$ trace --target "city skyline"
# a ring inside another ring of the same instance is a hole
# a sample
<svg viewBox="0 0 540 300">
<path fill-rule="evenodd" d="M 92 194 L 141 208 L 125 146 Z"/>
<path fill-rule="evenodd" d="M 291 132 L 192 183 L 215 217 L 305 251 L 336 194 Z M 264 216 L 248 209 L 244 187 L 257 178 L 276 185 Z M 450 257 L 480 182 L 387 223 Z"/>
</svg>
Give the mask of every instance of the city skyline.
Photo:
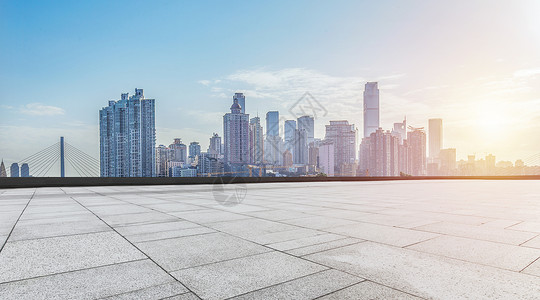
<svg viewBox="0 0 540 300">
<path fill-rule="evenodd" d="M 0 55 L 3 98 L 0 103 L 0 154 L 9 165 L 53 143 L 62 135 L 94 157 L 99 157 L 98 123 L 93 112 L 103 107 L 103 102 L 115 98 L 119 91 L 128 92 L 135 86 L 146 89 L 159 102 L 156 117 L 157 144 L 168 144 L 174 137 L 182 137 L 185 142 L 199 141 L 206 150 L 209 136 L 220 128 L 222 115 L 230 106 L 230 96 L 241 91 L 249 100 L 246 113 L 260 117 L 264 129 L 266 111 L 279 111 L 284 118 L 297 119 L 284 114 L 306 92 L 310 92 L 328 111 L 328 115 L 317 119 L 314 130 L 317 137 L 324 137 L 324 125 L 331 120 L 347 120 L 362 132 L 362 94 L 365 82 L 378 80 L 381 100 L 380 126 L 389 129 L 406 114 L 410 125 L 428 128 L 428 118 L 442 118 L 445 125 L 443 146 L 457 149 L 458 160 L 473 154 L 480 156 L 492 153 L 500 160 L 516 161 L 538 153 L 540 141 L 536 134 L 540 129 L 539 52 L 540 44 L 538 20 L 531 13 L 539 5 L 533 1 L 502 2 L 484 1 L 434 4 L 415 1 L 404 3 L 385 1 L 376 4 L 343 1 L 338 5 L 324 4 L 312 5 L 299 1 L 294 3 L 257 4 L 245 2 L 222 4 L 159 4 L 118 2 L 114 4 L 96 2 L 91 7 L 78 3 L 41 4 L 2 3 L 0 33 L 8 46 Z M 142 16 L 154 22 L 109 28 L 102 25 L 92 28 L 77 22 L 83 16 L 99 20 L 119 15 Z M 235 11 L 242 15 L 251 28 L 229 24 L 227 20 Z M 319 33 L 322 25 L 344 35 Z M 237 33 L 238 46 L 223 50 L 235 37 Z M 123 52 L 123 45 L 138 42 L 139 46 Z M 484 19 L 478 19 L 473 12 L 482 8 Z M 185 15 L 184 19 L 171 17 L 180 12 Z M 283 24 L 272 22 L 278 14 Z M 147 33 L 162 32 L 157 38 Z M 431 16 L 437 16 L 439 22 L 434 24 Z M 198 25 L 183 29 L 189 22 Z M 486 20 L 498 19 L 496 25 Z M 256 12 L 264 8 L 265 16 Z M 327 16 L 340 15 L 339 20 Z M 453 22 L 458 16 L 462 24 Z M 279 35 L 285 29 L 289 35 Z"/>
</svg>

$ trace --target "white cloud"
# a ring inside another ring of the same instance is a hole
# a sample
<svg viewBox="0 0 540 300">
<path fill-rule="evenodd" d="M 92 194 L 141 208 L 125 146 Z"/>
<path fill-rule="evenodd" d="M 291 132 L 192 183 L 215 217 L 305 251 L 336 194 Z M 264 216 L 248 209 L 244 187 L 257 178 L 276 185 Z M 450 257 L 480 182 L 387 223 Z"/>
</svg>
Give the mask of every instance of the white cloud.
<svg viewBox="0 0 540 300">
<path fill-rule="evenodd" d="M 540 75 L 540 68 L 536 68 L 534 69 L 525 69 L 519 70 L 514 73 L 514 77 L 529 77 L 533 76 Z"/>
<path fill-rule="evenodd" d="M 31 103 L 26 105 L 20 109 L 20 112 L 24 114 L 38 116 L 47 116 L 62 115 L 65 113 L 64 109 L 58 107 L 46 105 L 39 103 Z"/>
</svg>

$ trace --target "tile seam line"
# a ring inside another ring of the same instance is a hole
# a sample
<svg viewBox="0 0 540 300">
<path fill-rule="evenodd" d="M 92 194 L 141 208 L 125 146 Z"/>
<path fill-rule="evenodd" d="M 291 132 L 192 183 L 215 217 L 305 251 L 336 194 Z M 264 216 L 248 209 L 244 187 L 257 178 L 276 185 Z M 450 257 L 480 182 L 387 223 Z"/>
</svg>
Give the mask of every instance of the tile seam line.
<svg viewBox="0 0 540 300">
<path fill-rule="evenodd" d="M 49 274 L 19 279 L 4 282 L 0 282 L 0 286 L 7 284 L 15 283 L 28 280 L 32 280 L 42 278 L 59 275 L 72 273 L 76 272 L 89 270 L 101 268 L 105 267 L 109 267 L 117 265 L 148 260 L 147 258 L 140 258 L 142 259 L 137 259 L 133 260 L 107 264 L 103 265 L 84 268 L 66 271 Z"/>
<path fill-rule="evenodd" d="M 365 240 L 361 240 L 359 241 L 353 242 L 353 243 L 340 246 L 338 246 L 322 250 L 306 254 L 298 255 L 298 257 L 302 257 L 314 254 L 318 254 L 319 253 L 328 251 L 338 249 L 344 247 L 351 246 L 360 243 L 369 242 L 371 241 Z"/>
<path fill-rule="evenodd" d="M 156 287 L 158 287 L 166 285 L 173 283 L 174 282 L 170 282 L 168 283 L 153 285 L 148 287 L 135 290 L 126 292 L 124 292 L 108 296 L 100 297 L 101 298 L 96 298 L 96 300 L 105 300 L 114 297 L 125 295 L 135 292 L 144 291 L 144 290 Z M 180 293 L 170 296 L 166 296 L 162 298 L 158 298 L 161 299 L 166 299 L 172 297 L 174 297 L 185 294 L 190 293 L 189 291 L 185 291 L 185 292 Z"/>
<path fill-rule="evenodd" d="M 539 276 L 540 278 L 540 275 L 536 275 L 528 273 L 522 273 L 523 271 L 536 262 L 540 260 L 540 256 L 534 260 L 525 267 L 519 271 L 517 272 L 524 274 L 536 276 Z"/>
<path fill-rule="evenodd" d="M 228 300 L 238 298 L 236 297 L 241 297 L 246 295 L 260 291 L 277 286 L 291 282 L 300 279 L 315 275 L 320 273 L 325 272 L 332 270 L 342 272 L 357 278 L 359 281 L 355 283 L 350 285 L 350 286 L 366 281 L 367 279 L 338 270 L 336 269 L 331 268 L 319 271 L 309 274 L 298 277 L 281 282 L 264 287 L 240 294 L 225 298 L 224 300 Z"/>
<path fill-rule="evenodd" d="M 178 280 L 168 272 L 148 255 L 130 241 L 125 237 L 115 230 L 113 227 L 103 220 L 97 215 L 92 211 L 83 205 L 73 197 L 70 197 L 71 199 L 80 205 L 84 208 L 89 211 L 94 215 L 100 220 L 108 226 L 117 234 L 120 236 L 131 245 L 146 257 L 163 271 L 171 278 L 176 281 L 180 282 L 187 290 L 191 292 L 195 295 L 200 298 L 196 293 L 195 293 L 188 287 L 185 284 Z"/>
<path fill-rule="evenodd" d="M 8 243 L 9 239 L 11 236 L 17 224 L 27 208 L 34 197 L 37 190 L 37 188 L 36 188 L 25 206 L 19 215 L 19 216 L 13 225 L 9 233 L 6 238 L 5 242 L 4 243 L 0 248 L 0 252 L 1 254 L 3 250 Z"/>
<path fill-rule="evenodd" d="M 369 279 L 365 279 L 365 280 L 341 289 L 326 294 L 315 298 L 312 300 L 320 299 L 323 297 L 327 296 L 345 289 L 364 282 L 369 282 L 380 285 L 399 292 L 415 297 L 422 299 L 429 299 L 404 291 L 398 289 L 384 284 L 379 283 Z"/>
<path fill-rule="evenodd" d="M 493 268 L 495 269 L 512 272 L 516 273 L 520 273 L 529 266 L 536 261 L 540 259 L 540 256 L 538 257 L 526 266 L 526 267 L 519 271 L 509 269 L 497 266 L 487 264 L 483 263 L 470 261 L 465 259 L 453 257 L 445 255 L 428 252 L 423 251 L 412 248 L 408 248 L 402 247 L 402 249 L 404 249 L 417 252 L 417 253 L 426 254 L 439 257 L 445 258 L 447 259 L 459 261 L 471 264 L 476 265 Z M 522 273 L 522 274 L 531 276 L 540 277 L 540 275 L 536 275 L 532 274 Z"/>
</svg>

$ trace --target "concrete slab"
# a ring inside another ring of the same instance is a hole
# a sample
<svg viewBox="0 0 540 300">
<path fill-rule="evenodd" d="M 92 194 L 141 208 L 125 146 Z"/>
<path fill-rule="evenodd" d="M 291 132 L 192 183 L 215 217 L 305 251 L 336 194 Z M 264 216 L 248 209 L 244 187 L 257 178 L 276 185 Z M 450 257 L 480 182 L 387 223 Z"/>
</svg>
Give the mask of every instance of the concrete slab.
<svg viewBox="0 0 540 300">
<path fill-rule="evenodd" d="M 323 300 L 342 300 L 369 299 L 381 299 L 379 300 L 390 299 L 402 300 L 416 299 L 420 300 L 421 298 L 384 286 L 370 281 L 365 281 L 352 286 L 330 294 L 318 299 Z"/>
<path fill-rule="evenodd" d="M 110 297 L 104 298 L 102 299 L 111 300 L 120 300 L 143 299 L 164 299 L 184 294 L 189 293 L 189 290 L 183 286 L 180 282 L 175 281 L 175 282 L 166 283 L 166 284 L 157 285 L 137 290 L 115 295 Z"/>
<path fill-rule="evenodd" d="M 303 247 L 284 251 L 292 255 L 299 256 L 303 256 L 332 249 L 350 245 L 366 241 L 361 239 L 351 238 L 345 238 L 336 240 L 319 244 Z"/>
<path fill-rule="evenodd" d="M 330 228 L 325 229 L 326 231 L 361 239 L 402 247 L 414 244 L 419 242 L 428 240 L 439 236 L 438 234 L 388 226 L 375 224 L 363 223 L 359 223 L 354 225 L 349 225 Z"/>
<path fill-rule="evenodd" d="M 417 227 L 415 227 L 416 230 L 456 236 L 488 241 L 511 244 L 515 245 L 519 245 L 531 239 L 537 235 L 535 233 L 512 230 L 498 228 L 486 227 L 453 223 L 441 222 Z"/>
<path fill-rule="evenodd" d="M 26 299 L 30 300 L 41 299 L 95 299 L 148 288 L 158 285 L 175 282 L 169 275 L 149 260 L 137 261 L 112 265 L 41 277 L 8 283 L 0 284 L 0 295 L 3 300 L 22 300 Z"/>
<path fill-rule="evenodd" d="M 334 234 L 326 234 L 324 233 L 319 235 L 308 237 L 301 238 L 277 243 L 269 244 L 267 246 L 274 249 L 283 251 L 298 248 L 305 247 L 318 244 L 321 244 L 345 238 L 345 237 L 340 235 Z"/>
<path fill-rule="evenodd" d="M 325 267 L 288 255 L 275 251 L 273 252 L 250 256 L 183 270 L 172 272 L 172 275 L 203 299 L 223 299 L 235 296 L 304 276 L 325 270 Z"/>
<path fill-rule="evenodd" d="M 535 299 L 540 292 L 540 282 L 537 277 L 490 267 L 483 266 L 419 252 L 407 249 L 370 242 L 364 242 L 303 257 L 309 260 L 368 279 L 377 283 L 424 298 L 453 299 L 465 298 L 478 299 Z"/>
<path fill-rule="evenodd" d="M 358 283 L 364 281 L 362 278 L 339 271 L 330 269 L 282 283 L 258 290 L 233 298 L 236 300 L 261 299 L 275 300 L 282 299 L 288 299 L 305 300 L 314 299 L 336 291 Z M 328 280 L 330 278 L 333 280 Z"/>
<path fill-rule="evenodd" d="M 76 234 L 93 233 L 97 232 L 110 231 L 110 227 L 95 217 L 95 220 L 87 221 L 56 222 L 52 223 L 42 224 L 38 226 L 34 224 L 26 224 L 20 221 L 11 234 L 11 241 L 17 241 L 40 238 L 63 236 Z"/>
<path fill-rule="evenodd" d="M 271 249 L 222 233 L 212 233 L 208 234 L 169 239 L 147 242 L 137 243 L 137 246 L 161 266 L 168 271 L 172 271 L 231 259 L 271 251 Z"/>
<path fill-rule="evenodd" d="M 143 254 L 125 240 L 113 232 L 97 233 L 38 239 L 13 242 L 8 242 L 0 254 L 0 283 L 46 275 L 95 267 L 141 259 L 146 258 Z"/>
<path fill-rule="evenodd" d="M 449 236 L 441 236 L 436 238 L 407 247 L 409 249 L 440 255 L 467 261 L 519 272 L 540 257 L 540 249 L 534 249 L 506 244 Z"/>
</svg>

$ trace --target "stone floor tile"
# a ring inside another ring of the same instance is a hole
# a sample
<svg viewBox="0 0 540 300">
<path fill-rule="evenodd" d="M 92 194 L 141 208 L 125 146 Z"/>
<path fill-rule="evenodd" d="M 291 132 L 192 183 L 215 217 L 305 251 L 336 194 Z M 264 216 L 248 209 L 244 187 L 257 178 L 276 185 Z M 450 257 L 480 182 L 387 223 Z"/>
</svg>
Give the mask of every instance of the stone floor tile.
<svg viewBox="0 0 540 300">
<path fill-rule="evenodd" d="M 327 269 L 324 267 L 289 255 L 274 251 L 272 252 L 235 259 L 188 269 L 172 272 L 172 275 L 203 299 L 223 299 L 246 293 L 318 272 Z"/>
<path fill-rule="evenodd" d="M 407 229 L 367 223 L 359 223 L 354 225 L 349 225 L 330 228 L 325 229 L 325 231 L 332 232 L 334 233 L 381 243 L 402 247 L 431 239 L 440 235 L 437 234 Z"/>
<path fill-rule="evenodd" d="M 345 237 L 340 235 L 334 234 L 329 234 L 323 233 L 323 234 L 307 237 L 276 243 L 265 245 L 271 248 L 282 251 L 314 245 L 333 241 L 345 238 Z"/>
<path fill-rule="evenodd" d="M 147 288 L 158 285 L 175 282 L 173 278 L 149 260 L 141 260 L 139 261 L 129 262 L 65 273 L 2 284 L 0 284 L 0 295 L 2 300 L 30 300 L 43 299 L 52 300 L 56 299 L 60 300 L 69 299 L 95 299 Z"/>
<path fill-rule="evenodd" d="M 527 241 L 537 235 L 535 233 L 518 231 L 499 228 L 484 227 L 472 225 L 461 224 L 442 222 L 438 223 L 435 223 L 414 228 L 418 230 L 462 237 L 511 244 L 518 245 Z"/>
<path fill-rule="evenodd" d="M 161 266 L 168 271 L 172 271 L 221 261 L 271 251 L 271 249 L 222 233 L 212 233 L 208 234 L 161 240 L 147 242 L 137 243 L 138 247 Z"/>
<path fill-rule="evenodd" d="M 352 286 L 330 294 L 318 299 L 323 300 L 345 300 L 368 299 L 378 299 L 382 300 L 391 299 L 401 300 L 416 299 L 420 300 L 421 298 L 415 296 L 369 281 L 365 281 Z"/>
<path fill-rule="evenodd" d="M 540 292 L 540 281 L 534 276 L 493 268 L 419 252 L 412 250 L 369 242 L 364 242 L 306 256 L 304 258 L 335 268 L 410 294 L 424 298 L 451 299 L 469 298 L 474 299 L 535 299 Z"/>
<path fill-rule="evenodd" d="M 407 247 L 407 248 L 423 252 L 440 255 L 476 263 L 488 265 L 518 272 L 540 257 L 540 249 L 536 249 L 492 242 L 449 236 L 441 236 L 436 238 Z"/>
<path fill-rule="evenodd" d="M 143 254 L 116 233 L 110 232 L 76 235 L 12 242 L 8 242 L 0 254 L 0 283 L 70 271 L 95 267 L 145 258 Z"/>
<path fill-rule="evenodd" d="M 304 300 L 314 299 L 335 291 L 339 290 L 358 283 L 365 279 L 339 271 L 330 269 L 313 274 L 262 289 L 232 298 L 236 300 L 261 299 L 275 300 L 282 299 L 289 299 Z"/>
</svg>

